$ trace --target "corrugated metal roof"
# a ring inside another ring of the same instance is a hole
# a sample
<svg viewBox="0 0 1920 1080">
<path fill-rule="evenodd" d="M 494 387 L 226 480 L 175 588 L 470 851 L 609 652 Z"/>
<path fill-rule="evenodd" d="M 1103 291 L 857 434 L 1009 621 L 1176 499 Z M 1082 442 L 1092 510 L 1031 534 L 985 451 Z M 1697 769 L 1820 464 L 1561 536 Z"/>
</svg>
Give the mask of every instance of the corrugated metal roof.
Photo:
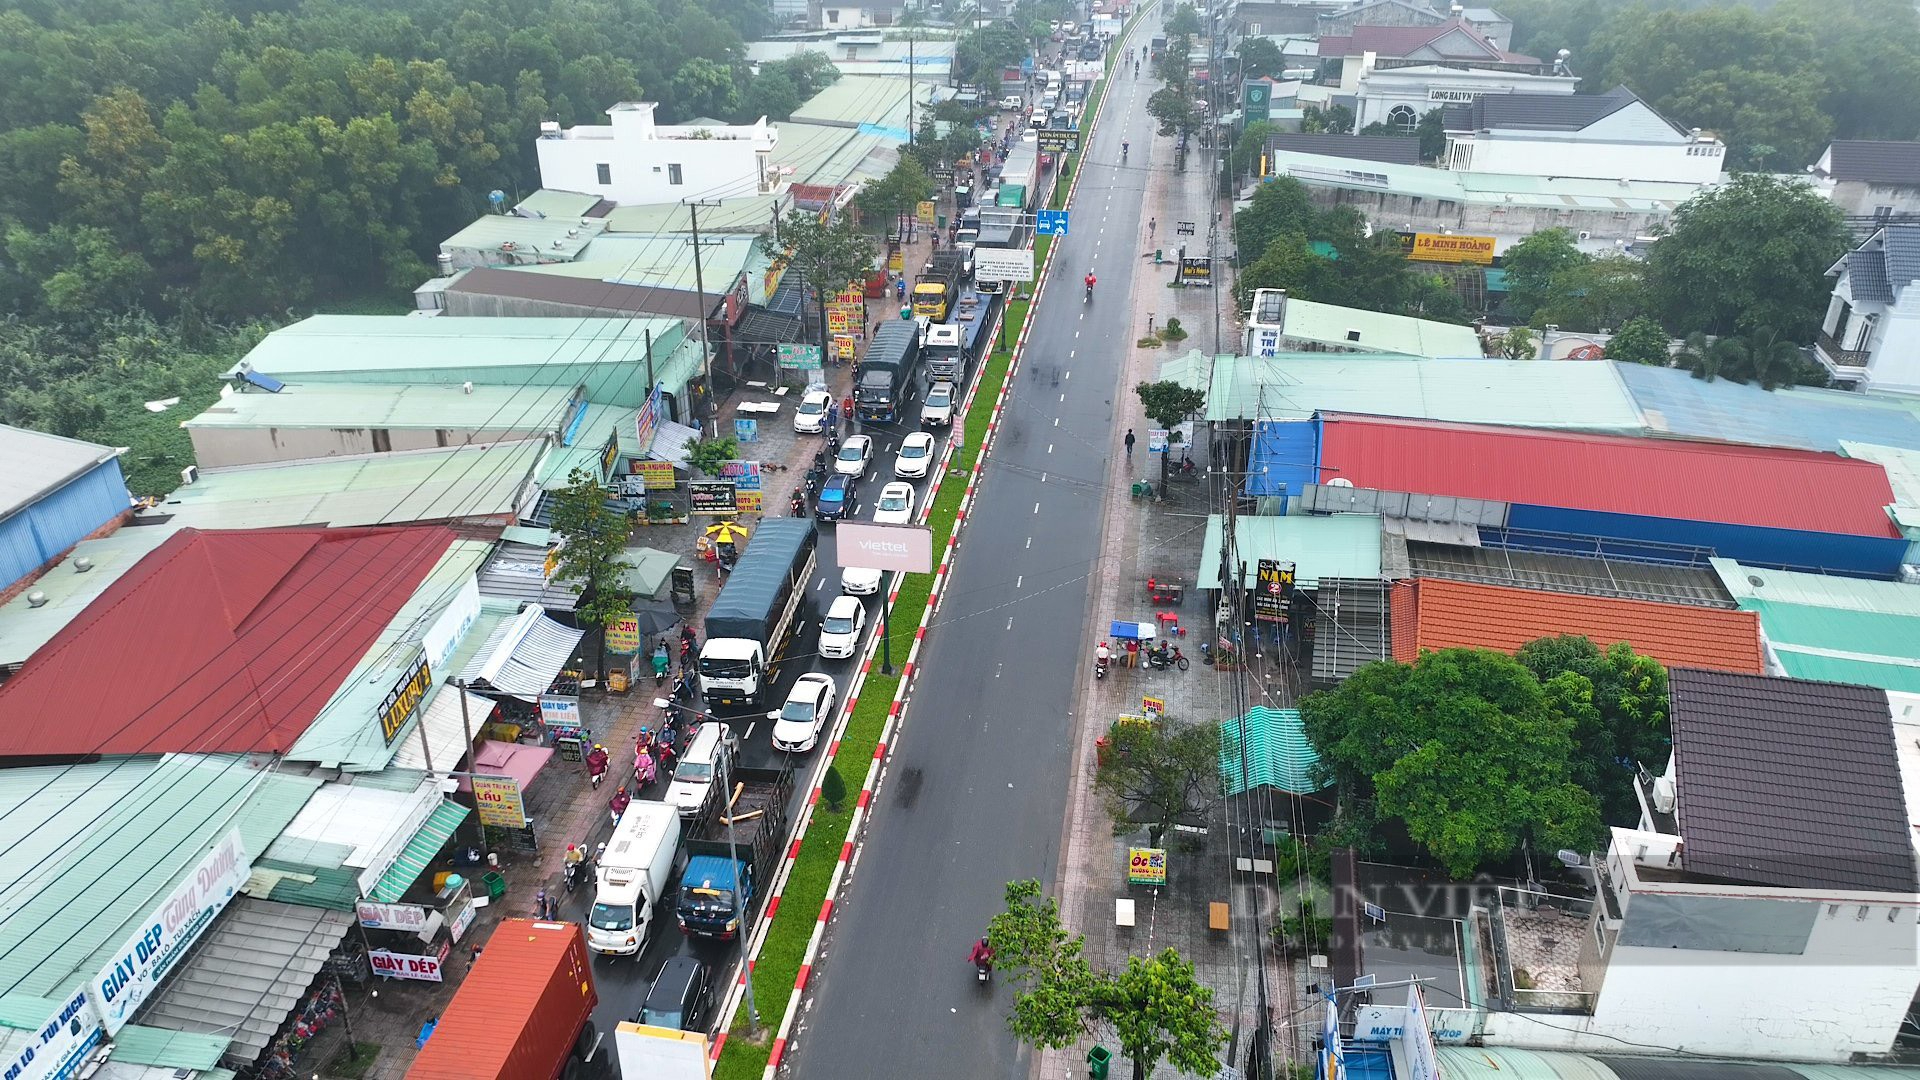
<svg viewBox="0 0 1920 1080">
<path fill-rule="evenodd" d="M 1609 361 L 1650 432 L 1683 437 L 1832 452 L 1840 449 L 1844 438 L 1896 447 L 1920 448 L 1920 420 L 1907 404 L 1867 394 L 1788 387 L 1771 390 L 1718 378 L 1709 383 L 1678 369 Z"/>
<path fill-rule="evenodd" d="M 515 613 L 525 604 L 531 603 L 550 610 L 572 611 L 580 599 L 581 589 L 568 581 L 548 581 L 545 571 L 546 549 L 503 543 L 479 573 L 479 584 L 483 597 L 491 601 L 510 601 Z"/>
<path fill-rule="evenodd" d="M 1920 508 L 1920 448 L 1906 448 L 1891 446 L 1880 446 L 1850 441 L 1841 441 L 1840 450 L 1847 457 L 1874 462 L 1885 469 L 1898 506 L 1905 509 Z"/>
<path fill-rule="evenodd" d="M 1293 561 L 1296 565 L 1296 584 L 1303 588 L 1316 588 L 1321 578 L 1378 579 L 1380 570 L 1380 518 L 1356 513 L 1325 516 L 1242 516 L 1237 519 L 1237 554 L 1246 566 L 1245 585 L 1253 586 L 1259 558 Z M 1194 579 L 1197 589 L 1218 589 L 1224 526 L 1223 515 L 1209 514 Z"/>
<path fill-rule="evenodd" d="M 268 1045 L 355 919 L 345 913 L 242 896 L 235 899 L 141 1014 L 145 1023 L 180 1032 L 227 1036 L 233 1041 L 227 1052 L 235 1062 L 251 1063 Z"/>
<path fill-rule="evenodd" d="M 6 462 L 6 469 L 0 469 L 0 520 L 8 517 L 46 494 L 59 488 L 98 465 L 118 456 L 118 451 L 101 445 L 6 425 L 0 425 L 0 461 Z"/>
<path fill-rule="evenodd" d="M 1478 205 L 1495 205 L 1565 209 L 1569 198 L 1607 200 L 1599 205 L 1614 209 L 1652 211 L 1669 210 L 1698 192 L 1701 185 L 1678 182 L 1597 180 L 1567 177 L 1525 177 L 1512 174 L 1474 173 L 1373 161 L 1364 161 L 1277 150 L 1271 154 L 1273 174 L 1293 176 L 1309 186 L 1444 199 Z"/>
<path fill-rule="evenodd" d="M 1321 480 L 1343 479 L 1363 488 L 1468 497 L 1522 504 L 1836 534 L 1893 538 L 1899 535 L 1884 510 L 1894 500 L 1884 470 L 1873 464 L 1812 452 L 1348 415 L 1322 415 Z"/>
<path fill-rule="evenodd" d="M 1790 676 L 1831 678 L 1905 692 L 1920 692 L 1920 616 L 1802 605 L 1761 599 L 1741 598 L 1741 608 L 1757 613 L 1775 655 Z"/>
<path fill-rule="evenodd" d="M 1224 795 L 1235 796 L 1257 787 L 1268 786 L 1296 794 L 1311 794 L 1326 786 L 1315 781 L 1314 773 L 1320 759 L 1306 736 L 1299 710 L 1255 706 L 1243 717 L 1222 722 L 1219 768 Z M 1242 747 L 1245 742 L 1245 761 Z"/>
<path fill-rule="evenodd" d="M 601 202 L 598 195 L 543 188 L 535 191 L 520 202 L 516 208 L 551 218 L 565 218 L 578 219 L 584 217 Z"/>
<path fill-rule="evenodd" d="M 1170 357 L 1162 361 L 1159 368 L 1159 380 L 1175 382 L 1183 386 L 1205 392 L 1209 390 L 1215 358 L 1195 348 L 1182 356 Z"/>
<path fill-rule="evenodd" d="M 195 1080 L 203 1080 L 219 1061 L 233 1041 L 224 1035 L 183 1032 L 145 1025 L 128 1025 L 113 1036 L 114 1047 L 110 1061 L 125 1065 L 166 1071 L 162 1075 L 177 1078 L 179 1070 L 188 1069 L 196 1071 Z"/>
<path fill-rule="evenodd" d="M 1898 582 L 1797 572 L 1746 566 L 1733 560 L 1711 559 L 1711 565 L 1727 592 L 1738 602 L 1764 600 L 1776 603 L 1880 613 L 1920 618 L 1920 586 Z"/>
<path fill-rule="evenodd" d="M 503 622 L 490 634 L 480 650 L 462 672 L 461 677 L 466 683 L 532 701 L 545 692 L 569 661 L 584 634 L 584 630 L 567 627 L 548 617 L 539 606 L 529 605 L 517 617 Z"/>
<path fill-rule="evenodd" d="M 475 386 L 469 391 L 459 385 L 290 384 L 280 393 L 231 393 L 201 414 L 181 423 L 188 429 L 241 428 L 320 428 L 467 429 L 483 432 L 521 432 L 544 433 L 553 431 L 568 417 L 573 396 L 569 389 L 552 387 Z"/>
<path fill-rule="evenodd" d="M 1915 890 L 1915 859 L 1885 693 L 1865 687 L 1682 669 L 1670 672 L 1671 718 L 1677 779 L 1677 810 L 1686 846 L 1683 863 L 1689 872 L 1738 881 L 1794 888 L 1849 889 L 1910 893 Z"/>
<path fill-rule="evenodd" d="M 1391 658 L 1385 583 L 1377 579 L 1370 580 L 1320 577 L 1311 610 L 1315 631 L 1312 649 L 1312 678 L 1316 686 L 1330 686 L 1342 681 L 1364 664 Z"/>
<path fill-rule="evenodd" d="M 162 528 L 124 528 L 101 539 L 82 541 L 56 566 L 0 608 L 0 667 L 19 665 L 55 635 L 130 568 L 165 541 L 173 530 Z M 85 574 L 74 571 L 81 557 L 90 561 L 90 569 Z M 38 593 L 48 602 L 36 608 L 28 598 Z"/>
<path fill-rule="evenodd" d="M 481 251 L 501 253 L 511 258 L 543 259 L 557 261 L 573 260 L 587 244 L 607 228 L 605 220 L 579 217 L 532 218 L 489 213 L 482 216 L 440 244 L 441 251 Z"/>
<path fill-rule="evenodd" d="M 404 791 L 343 781 L 328 783 L 319 789 L 264 854 L 279 860 L 316 867 L 337 866 L 358 871 L 363 892 L 387 870 L 440 800 L 436 782 L 429 781 L 424 773 L 415 772 L 412 785 Z M 443 769 L 456 768 L 451 760 Z"/>
<path fill-rule="evenodd" d="M 1436 1056 L 1444 1075 L 1451 1080 L 1618 1080 L 1610 1070 L 1593 1058 L 1578 1054 L 1535 1051 L 1512 1047 L 1479 1047 L 1437 1046 Z"/>
<path fill-rule="evenodd" d="M 244 891 L 251 896 L 294 904 L 352 913 L 361 894 L 358 875 L 353 869 L 342 867 L 320 867 L 269 858 L 256 859 L 254 870 Z"/>
<path fill-rule="evenodd" d="M 99 823 L 100 813 L 141 788 L 161 762 L 157 757 L 116 759 L 63 766 L 0 768 L 0 821 L 5 823 L 7 837 L 0 845 L 10 872 L 0 872 L 0 895 L 31 868 L 53 861 L 67 845 L 88 835 Z"/>
<path fill-rule="evenodd" d="M 443 799 L 431 813 L 376 885 L 367 893 L 371 899 L 385 903 L 397 902 L 406 893 L 426 870 L 470 811 L 466 806 Z"/>
<path fill-rule="evenodd" d="M 747 197 L 723 199 L 719 207 L 701 207 L 700 225 L 703 235 L 708 232 L 750 232 L 756 234 L 766 230 L 777 215 L 785 211 L 787 199 L 785 195 L 756 195 Z M 681 203 L 669 203 L 624 205 L 613 208 L 606 216 L 609 233 L 657 233 L 682 230 L 689 227 L 688 208 Z"/>
<path fill-rule="evenodd" d="M 44 995 L 61 992 L 98 972 L 125 942 L 135 922 L 150 917 L 152 909 L 230 829 L 239 828 L 248 855 L 264 850 L 321 784 L 318 779 L 257 771 L 242 756 L 169 755 L 153 768 L 137 789 L 123 796 L 109 788 L 70 798 L 77 813 L 59 818 L 68 839 L 56 860 L 21 866 L 8 859 L 0 883 L 0 992 Z M 91 809 L 81 825 L 80 810 Z"/>
<path fill-rule="evenodd" d="M 1519 550 L 1509 546 L 1477 547 L 1478 535 L 1474 529 L 1474 544 L 1439 543 L 1410 537 L 1407 546 L 1411 575 L 1586 595 L 1687 604 L 1726 609 L 1737 606 L 1712 569 L 1678 565 L 1636 562 L 1615 558 L 1565 555 Z"/>
<path fill-rule="evenodd" d="M 1788 651 L 1776 651 L 1783 667 L 1790 676 L 1808 680 L 1847 683 L 1909 693 L 1920 694 L 1920 669 L 1908 664 L 1860 659 L 1847 656 Z"/>
<path fill-rule="evenodd" d="M 1377 350 L 1427 358 L 1479 358 L 1483 353 L 1478 336 L 1471 327 L 1289 298 L 1285 307 L 1283 332 L 1286 336 L 1345 346 L 1351 342 Z M 1358 330 L 1358 339 L 1351 337 Z"/>
<path fill-rule="evenodd" d="M 1484 648 L 1511 653 L 1532 640 L 1563 635 L 1586 636 L 1603 649 L 1622 641 L 1665 664 L 1758 674 L 1765 670 L 1759 635 L 1759 619 L 1749 612 L 1552 592 L 1428 578 L 1394 584 L 1392 609 L 1394 659 L 1411 663 L 1423 651 L 1457 647 Z"/>
<path fill-rule="evenodd" d="M 1214 364 L 1207 408 L 1208 421 L 1251 419 L 1304 419 L 1324 411 L 1575 430 L 1628 433 L 1641 431 L 1640 415 L 1613 371 L 1603 364 L 1484 359 L 1417 361 L 1392 355 L 1303 353 L 1268 358 L 1223 356 Z"/>
<path fill-rule="evenodd" d="M 455 540 L 451 529 L 429 526 L 388 529 L 217 531 L 182 530 L 122 577 L 0 687 L 0 756 L 288 750 Z"/>
<path fill-rule="evenodd" d="M 934 89 L 930 84 L 883 76 L 844 76 L 819 92 L 792 113 L 791 121 L 846 127 L 869 125 L 875 128 L 907 130 L 908 94 L 911 87 L 917 110 L 932 101 Z"/>
<path fill-rule="evenodd" d="M 443 317 L 316 315 L 271 333 L 242 361 L 255 370 L 290 382 L 315 381 L 315 375 L 329 375 L 337 382 L 357 373 L 358 381 L 461 382 L 450 372 L 523 367 L 539 368 L 546 376 L 537 385 L 570 386 L 579 382 L 587 369 L 643 361 L 649 333 L 658 359 L 663 358 L 687 336 L 681 320 L 661 318 Z M 374 378 L 398 373 L 400 380 Z"/>
</svg>

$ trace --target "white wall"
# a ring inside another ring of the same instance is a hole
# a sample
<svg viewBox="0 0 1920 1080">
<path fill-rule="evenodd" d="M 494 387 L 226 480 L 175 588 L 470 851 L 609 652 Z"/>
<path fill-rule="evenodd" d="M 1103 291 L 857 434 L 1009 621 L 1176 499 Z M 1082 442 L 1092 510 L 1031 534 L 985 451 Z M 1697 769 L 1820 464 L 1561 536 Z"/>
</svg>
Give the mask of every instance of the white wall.
<svg viewBox="0 0 1920 1080">
<path fill-rule="evenodd" d="M 1603 142 L 1567 138 L 1557 132 L 1524 137 L 1503 133 L 1479 133 L 1450 140 L 1447 162 L 1449 169 L 1487 173 L 1712 184 L 1720 181 L 1724 162 L 1724 146 L 1717 143 L 1677 143 L 1665 145 Z"/>
<path fill-rule="evenodd" d="M 1513 73 L 1472 70 L 1450 70 L 1444 73 L 1413 72 L 1406 69 L 1371 70 L 1360 76 L 1356 84 L 1356 131 L 1373 122 L 1387 122 L 1390 111 L 1402 103 L 1414 111 L 1416 118 L 1435 108 L 1468 103 L 1478 96 L 1519 92 L 1559 94 L 1573 94 L 1579 79 L 1571 77 L 1531 76 Z"/>
<path fill-rule="evenodd" d="M 198 463 L 205 469 L 385 452 L 395 452 L 538 438 L 540 434 L 526 431 L 476 431 L 468 429 L 400 428 L 368 428 L 197 427 L 188 429 Z"/>
<path fill-rule="evenodd" d="M 778 134 L 763 118 L 752 126 L 701 128 L 662 126 L 653 123 L 654 103 L 622 103 L 608 110 L 612 124 L 545 130 L 535 143 L 544 188 L 594 194 L 622 205 L 673 202 L 697 196 L 751 195 L 765 182 L 768 162 Z M 707 132 L 711 137 L 693 137 L 697 132 Z M 600 182 L 604 165 L 607 182 Z"/>
<path fill-rule="evenodd" d="M 1898 186 L 1849 181 L 1832 184 L 1829 198 L 1847 215 L 1872 216 L 1884 208 L 1895 214 L 1907 214 L 1920 213 L 1920 177 L 1911 184 Z"/>
<path fill-rule="evenodd" d="M 869 8 L 851 4 L 835 4 L 828 0 L 814 0 L 820 15 L 814 28 L 826 30 L 848 30 L 891 25 L 901 9 L 895 8 Z"/>
<path fill-rule="evenodd" d="M 1908 284 L 1896 293 L 1896 302 L 1879 318 L 1867 346 L 1871 351 L 1868 361 L 1867 385 L 1873 389 L 1920 393 L 1920 284 Z"/>
</svg>

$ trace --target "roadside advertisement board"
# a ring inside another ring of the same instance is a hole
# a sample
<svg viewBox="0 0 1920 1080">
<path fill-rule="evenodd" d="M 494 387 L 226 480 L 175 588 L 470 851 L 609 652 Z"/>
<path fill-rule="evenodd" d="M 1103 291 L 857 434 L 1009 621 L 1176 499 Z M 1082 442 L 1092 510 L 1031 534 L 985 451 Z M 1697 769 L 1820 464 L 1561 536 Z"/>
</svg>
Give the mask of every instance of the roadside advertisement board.
<svg viewBox="0 0 1920 1080">
<path fill-rule="evenodd" d="M 1180 260 L 1179 279 L 1183 285 L 1211 285 L 1213 280 L 1211 259 L 1207 257 L 1184 257 Z"/>
<path fill-rule="evenodd" d="M 458 943 L 475 920 L 477 910 L 470 895 L 463 897 L 452 917 L 448 922 L 450 936 L 453 942 Z"/>
<path fill-rule="evenodd" d="M 799 370 L 822 367 L 820 346 L 783 343 L 776 347 L 779 368 L 789 370 Z"/>
<path fill-rule="evenodd" d="M 1167 859 L 1165 850 L 1153 848 L 1130 848 L 1128 862 L 1128 884 L 1163 886 L 1167 883 Z"/>
<path fill-rule="evenodd" d="M 476 810 L 482 824 L 505 828 L 523 828 L 527 822 L 518 781 L 508 776 L 474 774 L 469 779 L 476 803 Z"/>
<path fill-rule="evenodd" d="M 416 981 L 443 982 L 442 967 L 448 946 L 443 943 L 442 948 L 435 954 L 422 955 L 393 953 L 385 950 L 372 950 L 368 954 L 373 973 L 384 977 Z"/>
<path fill-rule="evenodd" d="M 1409 260 L 1489 265 L 1493 262 L 1496 237 L 1421 233 L 1413 233 L 1409 239 L 1407 234 L 1401 234 L 1403 250 Z"/>
<path fill-rule="evenodd" d="M 92 980 L 89 991 L 108 1036 L 117 1034 L 242 887 L 250 872 L 251 864 L 238 828 L 229 831 L 151 914 Z"/>
<path fill-rule="evenodd" d="M 638 650 L 640 638 L 638 617 L 634 615 L 625 615 L 616 619 L 612 625 L 605 631 L 605 639 L 608 652 L 615 655 L 632 655 Z"/>
<path fill-rule="evenodd" d="M 975 264 L 975 276 L 977 280 L 1030 282 L 1035 279 L 1034 254 L 1031 249 L 976 248 L 974 252 Z"/>
<path fill-rule="evenodd" d="M 78 1076 L 104 1038 L 98 1014 L 84 988 L 69 994 L 45 1023 L 21 1033 L 22 1041 L 0 1059 L 0 1076 L 8 1080 L 67 1080 Z"/>
<path fill-rule="evenodd" d="M 425 928 L 428 922 L 428 910 L 418 905 L 381 903 L 370 901 L 356 902 L 355 908 L 359 923 L 363 928 L 393 930 L 416 933 Z"/>
<path fill-rule="evenodd" d="M 1286 623 L 1288 616 L 1288 607 L 1296 573 L 1295 562 L 1266 559 L 1260 559 L 1257 568 L 1257 585 L 1254 596 L 1254 611 L 1257 622 Z"/>
<path fill-rule="evenodd" d="M 930 529 L 924 526 L 886 525 L 857 522 L 842 522 L 835 526 L 836 558 L 840 566 L 913 573 L 929 573 L 932 569 L 932 542 Z"/>
<path fill-rule="evenodd" d="M 650 461 L 635 461 L 632 466 L 632 474 L 639 476 L 648 492 L 654 492 L 676 489 L 677 483 L 672 462 L 648 460 Z"/>
<path fill-rule="evenodd" d="M 378 714 L 382 734 L 387 745 L 391 745 L 424 700 L 432 685 L 431 671 L 424 648 L 385 698 Z"/>
<path fill-rule="evenodd" d="M 1059 153 L 1071 152 L 1078 149 L 1079 139 L 1079 131 L 1056 129 L 1039 129 L 1037 132 L 1039 148 L 1044 151 Z"/>
<path fill-rule="evenodd" d="M 688 485 L 690 512 L 697 515 L 731 516 L 737 513 L 736 486 L 731 482 L 701 481 L 690 481 Z"/>
</svg>

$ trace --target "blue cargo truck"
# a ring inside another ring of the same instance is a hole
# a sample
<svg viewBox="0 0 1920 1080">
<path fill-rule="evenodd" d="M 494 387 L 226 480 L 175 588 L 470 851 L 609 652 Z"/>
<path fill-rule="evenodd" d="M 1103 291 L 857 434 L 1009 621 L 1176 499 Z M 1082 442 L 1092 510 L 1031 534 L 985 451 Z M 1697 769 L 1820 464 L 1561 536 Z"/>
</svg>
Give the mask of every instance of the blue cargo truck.
<svg viewBox="0 0 1920 1080">
<path fill-rule="evenodd" d="M 689 856 L 674 905 L 679 926 L 684 934 L 725 939 L 736 937 L 763 900 L 767 884 L 785 837 L 786 808 L 792 792 L 792 767 L 780 769 L 734 768 L 726 778 L 731 796 L 685 845 Z"/>
<path fill-rule="evenodd" d="M 907 320 L 883 322 L 873 337 L 861 362 L 859 379 L 855 387 L 854 399 L 859 420 L 866 422 L 894 423 L 904 409 L 906 396 L 917 368 L 920 356 L 920 337 L 918 323 Z"/>
</svg>

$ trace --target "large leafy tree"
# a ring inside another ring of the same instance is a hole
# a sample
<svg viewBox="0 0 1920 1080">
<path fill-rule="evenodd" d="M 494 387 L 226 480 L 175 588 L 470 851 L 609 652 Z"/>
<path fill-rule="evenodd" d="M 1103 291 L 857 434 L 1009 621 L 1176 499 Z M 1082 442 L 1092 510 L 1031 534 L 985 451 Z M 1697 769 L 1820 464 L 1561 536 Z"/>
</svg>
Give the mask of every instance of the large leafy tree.
<svg viewBox="0 0 1920 1080">
<path fill-rule="evenodd" d="M 1517 661 L 1533 673 L 1559 704 L 1559 711 L 1573 720 L 1574 752 L 1569 764 L 1573 780 L 1598 798 L 1608 823 L 1631 824 L 1638 812 L 1632 786 L 1636 764 L 1658 772 L 1663 767 L 1671 747 L 1667 671 L 1656 659 L 1634 652 L 1626 642 L 1615 643 L 1603 649 L 1584 636 L 1565 635 L 1528 642 L 1516 655 Z"/>
<path fill-rule="evenodd" d="M 1215 800 L 1219 770 L 1220 732 L 1214 723 L 1180 724 L 1163 718 L 1151 723 L 1124 722 L 1114 725 L 1109 734 L 1111 742 L 1105 762 L 1098 766 L 1095 785 L 1106 795 L 1117 833 L 1133 832 L 1145 824 L 1150 846 L 1159 846 L 1163 837 L 1180 821 L 1204 812 Z"/>
<path fill-rule="evenodd" d="M 1236 212 L 1233 219 L 1234 236 L 1240 263 L 1244 266 L 1257 262 L 1276 238 L 1290 234 L 1306 237 L 1317 217 L 1306 188 L 1299 180 L 1287 175 L 1262 182 L 1256 189 L 1247 207 Z"/>
<path fill-rule="evenodd" d="M 899 215 L 911 213 L 920 202 L 932 198 L 935 187 L 927 173 L 913 156 L 903 154 L 891 171 L 879 181 L 869 184 L 855 198 L 855 206 L 860 210 L 863 227 L 870 233 L 883 234 L 895 226 Z"/>
<path fill-rule="evenodd" d="M 1135 392 L 1145 414 L 1158 426 L 1169 431 L 1169 443 L 1179 438 L 1177 426 L 1204 407 L 1206 398 L 1203 391 L 1169 380 L 1142 382 L 1136 385 Z M 1163 490 L 1167 481 L 1170 453 L 1160 454 L 1162 467 L 1161 479 Z"/>
<path fill-rule="evenodd" d="M 1745 173 L 1680 205 L 1669 222 L 1666 235 L 1655 245 L 1648 267 L 1652 298 L 1667 325 L 1719 335 L 1738 334 L 1756 338 L 1805 342 L 1815 333 L 1831 292 L 1824 273 L 1848 248 L 1848 237 L 1838 210 L 1815 190 L 1795 180 Z"/>
<path fill-rule="evenodd" d="M 554 493 L 550 524 L 560 545 L 553 577 L 582 585 L 583 595 L 574 612 L 581 623 L 604 631 L 631 608 L 631 597 L 624 591 L 621 555 L 631 530 L 627 516 L 607 507 L 608 492 L 597 476 L 576 468 L 569 476 L 567 486 Z M 601 649 L 601 674 L 604 679 L 606 657 Z"/>
<path fill-rule="evenodd" d="M 1248 36 L 1241 43 L 1238 50 L 1241 74 L 1245 78 L 1278 78 L 1286 68 L 1284 57 L 1280 49 L 1271 39 L 1257 36 Z"/>
<path fill-rule="evenodd" d="M 1535 308 L 1531 322 L 1536 327 L 1556 325 L 1565 330 L 1592 332 L 1617 328 L 1646 310 L 1645 263 L 1625 255 L 1605 255 L 1584 259 L 1552 277 L 1545 301 Z"/>
<path fill-rule="evenodd" d="M 1211 1075 L 1219 1070 L 1218 1056 L 1229 1036 L 1213 1004 L 1211 989 L 1198 982 L 1191 963 L 1171 948 L 1150 957 L 1130 956 L 1125 968 L 1114 973 L 1094 970 L 1084 956 L 1084 938 L 1065 931 L 1055 899 L 1043 896 L 1036 880 L 1009 882 L 1006 888 L 1006 909 L 992 918 L 987 937 L 995 953 L 996 967 L 1016 988 L 1008 1026 L 1017 1039 L 1037 1048 L 1060 1049 L 1099 1029 L 1109 1030 L 1130 1062 L 1134 1080 L 1145 1080 L 1163 1060 L 1189 1075 Z"/>
<path fill-rule="evenodd" d="M 842 216 L 823 223 L 817 214 L 795 209 L 782 221 L 777 236 L 762 236 L 761 247 L 769 256 L 787 260 L 789 272 L 798 272 L 813 291 L 818 309 L 823 355 L 828 348 L 825 306 L 829 295 L 865 275 L 872 267 L 878 251 L 873 241 Z"/>
<path fill-rule="evenodd" d="M 1531 671 L 1509 656 L 1482 650 L 1453 649 L 1423 654 L 1413 665 L 1384 662 L 1366 665 L 1338 687 L 1307 696 L 1300 704 L 1306 729 L 1326 768 L 1343 783 L 1342 800 L 1374 801 L 1380 814 L 1402 820 L 1409 835 L 1453 875 L 1462 876 L 1509 858 L 1527 837 L 1542 847 L 1584 847 L 1598 838 L 1601 820 L 1596 799 L 1573 780 L 1574 721 L 1551 707 L 1548 695 Z"/>
<path fill-rule="evenodd" d="M 1507 305 L 1521 322 L 1531 318 L 1535 310 L 1547 302 L 1552 294 L 1556 278 L 1586 261 L 1586 256 L 1576 247 L 1572 231 L 1565 228 L 1550 228 L 1527 236 L 1511 246 L 1501 258 L 1508 285 Z"/>
<path fill-rule="evenodd" d="M 1622 362 L 1666 366 L 1670 363 L 1669 338 L 1664 329 L 1654 320 L 1645 316 L 1636 316 L 1623 323 L 1606 344 L 1605 351 L 1608 359 Z"/>
</svg>

